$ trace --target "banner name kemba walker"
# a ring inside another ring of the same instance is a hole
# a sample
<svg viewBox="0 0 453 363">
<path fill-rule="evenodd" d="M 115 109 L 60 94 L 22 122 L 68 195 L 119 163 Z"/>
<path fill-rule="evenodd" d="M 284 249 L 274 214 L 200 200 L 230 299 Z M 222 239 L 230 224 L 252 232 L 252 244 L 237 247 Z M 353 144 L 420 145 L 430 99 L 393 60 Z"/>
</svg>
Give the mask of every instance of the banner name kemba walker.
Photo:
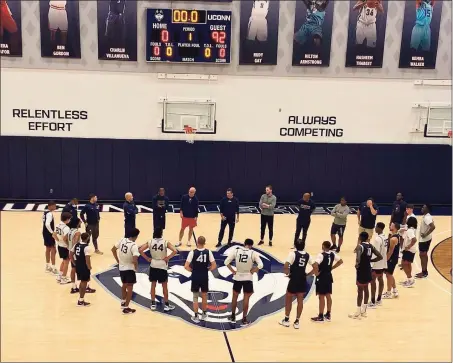
<svg viewBox="0 0 453 363">
<path fill-rule="evenodd" d="M 30 119 L 28 122 L 28 131 L 34 131 L 69 132 L 71 131 L 74 120 L 84 120 L 88 119 L 88 111 L 78 110 L 58 110 L 50 109 L 46 110 L 38 109 L 13 109 L 13 118 Z"/>
<path fill-rule="evenodd" d="M 334 116 L 289 116 L 287 122 L 289 126 L 280 128 L 280 136 L 289 137 L 305 136 L 310 137 L 343 137 L 343 129 L 334 127 L 337 123 L 337 118 Z"/>
</svg>

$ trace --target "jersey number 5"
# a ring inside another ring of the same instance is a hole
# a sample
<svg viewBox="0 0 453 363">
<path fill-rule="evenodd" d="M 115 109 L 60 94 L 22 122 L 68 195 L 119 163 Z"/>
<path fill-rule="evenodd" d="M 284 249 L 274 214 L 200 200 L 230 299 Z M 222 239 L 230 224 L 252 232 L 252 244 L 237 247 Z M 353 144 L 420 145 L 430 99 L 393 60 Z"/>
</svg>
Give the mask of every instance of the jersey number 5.
<svg viewBox="0 0 453 363">
<path fill-rule="evenodd" d="M 304 258 L 300 258 L 299 261 L 299 265 L 300 267 L 304 267 L 306 263 Z"/>
<path fill-rule="evenodd" d="M 123 244 L 121 247 L 121 252 L 125 254 L 128 252 L 128 248 L 127 245 Z"/>
</svg>

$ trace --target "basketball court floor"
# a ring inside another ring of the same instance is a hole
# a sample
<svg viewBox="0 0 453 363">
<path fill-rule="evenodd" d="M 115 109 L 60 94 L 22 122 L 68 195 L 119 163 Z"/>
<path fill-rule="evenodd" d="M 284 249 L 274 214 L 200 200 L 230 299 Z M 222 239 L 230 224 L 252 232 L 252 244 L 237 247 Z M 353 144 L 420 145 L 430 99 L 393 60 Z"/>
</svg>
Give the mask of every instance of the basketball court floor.
<svg viewBox="0 0 453 363">
<path fill-rule="evenodd" d="M 122 315 L 115 292 L 118 288 L 112 268 L 114 261 L 110 248 L 123 234 L 123 217 L 121 213 L 102 213 L 99 243 L 104 255 L 96 255 L 92 258 L 93 274 L 98 274 L 90 285 L 98 291 L 85 297 L 92 305 L 87 308 L 76 307 L 77 297 L 69 293 L 70 285 L 57 285 L 54 276 L 45 273 L 44 249 L 41 234 L 43 215 L 39 212 L 1 212 L 1 361 L 8 361 L 205 361 L 343 361 L 451 361 L 451 283 L 437 272 L 430 261 L 430 275 L 428 279 L 417 281 L 414 289 L 400 288 L 400 298 L 384 301 L 382 307 L 368 311 L 367 319 L 351 320 L 347 315 L 355 309 L 356 293 L 353 249 L 356 243 L 357 225 L 355 216 L 350 215 L 341 254 L 344 264 L 334 271 L 332 323 L 314 324 L 309 318 L 317 315 L 318 301 L 314 292 L 306 298 L 300 329 L 284 328 L 277 323 L 283 316 L 283 303 L 281 297 L 286 287 L 278 272 L 265 275 L 255 287 L 256 297 L 254 312 L 255 316 L 264 315 L 259 319 L 255 319 L 249 327 L 233 330 L 224 324 L 197 326 L 181 318 L 158 312 L 153 312 L 143 306 L 149 299 L 145 274 L 141 276 L 135 290 L 136 314 L 131 316 Z M 264 259 L 278 265 L 288 255 L 292 243 L 295 224 L 295 215 L 277 215 L 275 221 L 274 247 L 262 247 Z M 328 240 L 332 219 L 328 216 L 313 216 L 307 243 L 307 251 L 311 254 L 319 253 L 322 241 Z M 187 309 L 181 301 L 191 300 L 187 282 L 179 265 L 174 265 L 174 276 L 169 283 L 171 300 L 177 305 L 182 317 Z M 231 287 L 229 281 L 214 278 L 221 282 L 209 283 L 217 289 L 210 302 L 218 311 L 210 309 L 213 321 L 227 315 Z M 196 236 L 206 236 L 208 248 L 215 249 L 219 223 L 218 214 L 200 214 Z M 257 241 L 259 234 L 259 215 L 242 215 L 236 228 L 235 241 L 243 241 L 247 236 Z M 451 236 L 451 217 L 439 217 L 435 218 L 436 228 L 431 248 Z M 139 214 L 136 226 L 142 231 L 138 243 L 143 243 L 152 236 L 152 214 Z M 172 242 L 177 241 L 180 219 L 178 214 L 168 214 L 165 238 Z M 398 270 L 395 276 L 397 281 L 403 280 L 403 272 Z M 378 220 L 388 224 L 389 216 L 380 216 Z M 451 269 L 451 259 L 443 262 L 450 265 L 443 268 Z M 418 273 L 418 254 L 414 266 Z M 55 212 L 55 219 L 59 220 L 59 212 Z M 296 312 L 294 304 L 291 319 Z"/>
</svg>

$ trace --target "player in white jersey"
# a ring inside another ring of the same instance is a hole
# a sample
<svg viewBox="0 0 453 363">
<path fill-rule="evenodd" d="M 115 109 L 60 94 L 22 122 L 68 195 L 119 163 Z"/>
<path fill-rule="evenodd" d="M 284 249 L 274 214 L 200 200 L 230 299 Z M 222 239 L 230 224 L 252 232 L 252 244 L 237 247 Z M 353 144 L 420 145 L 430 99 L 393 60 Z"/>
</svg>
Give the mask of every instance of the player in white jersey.
<svg viewBox="0 0 453 363">
<path fill-rule="evenodd" d="M 171 243 L 162 238 L 163 230 L 159 227 L 154 229 L 153 237 L 154 238 L 139 248 L 139 253 L 150 263 L 149 280 L 151 283 L 151 307 L 150 305 L 151 310 L 156 310 L 157 307 L 156 302 L 156 286 L 158 281 L 162 285 L 164 300 L 164 311 L 170 311 L 176 308 L 175 306 L 169 303 L 168 296 L 168 261 L 177 254 L 177 251 Z M 151 256 L 149 257 L 144 253 L 148 248 Z M 172 251 L 169 256 L 167 250 Z"/>
<path fill-rule="evenodd" d="M 384 9 L 380 1 L 381 0 L 360 0 L 354 5 L 353 10 L 358 10 L 360 11 L 358 16 L 356 28 L 356 44 L 361 45 L 366 41 L 367 47 L 375 48 L 377 39 L 376 26 L 376 20 L 378 12 L 384 12 Z"/>
<path fill-rule="evenodd" d="M 376 262 L 372 262 L 372 270 L 371 293 L 371 301 L 368 305 L 368 307 L 373 309 L 378 306 L 382 305 L 382 296 L 384 288 L 384 280 L 383 278 L 384 270 L 387 269 L 387 258 L 384 258 Z M 379 221 L 376 225 L 375 230 L 376 234 L 371 242 L 372 246 L 383 256 L 387 255 L 386 237 L 384 233 L 385 224 Z M 376 280 L 378 280 L 379 287 L 377 299 L 376 301 Z"/>
<path fill-rule="evenodd" d="M 243 288 L 244 295 L 243 306 L 243 316 L 241 326 L 245 326 L 249 324 L 247 317 L 249 302 L 250 298 L 254 291 L 253 288 L 253 273 L 258 272 L 259 269 L 263 268 L 263 264 L 257 252 L 252 249 L 254 241 L 250 239 L 246 239 L 244 243 L 244 247 L 239 247 L 231 250 L 225 261 L 225 265 L 232 273 L 234 282 L 233 287 L 232 310 L 232 314 L 228 321 L 236 324 L 236 310 L 238 297 Z M 234 260 L 235 262 L 236 270 L 230 265 Z"/>
<path fill-rule="evenodd" d="M 431 207 L 428 203 L 422 206 L 422 213 L 423 215 L 421 223 L 419 239 L 419 252 L 421 264 L 422 271 L 416 274 L 416 278 L 428 278 L 428 272 L 427 268 L 428 264 L 428 253 L 432 239 L 432 234 L 436 227 L 435 227 L 433 219 L 430 213 L 431 211 Z"/>
<path fill-rule="evenodd" d="M 418 224 L 417 219 L 413 217 L 408 218 L 406 223 L 407 227 L 407 230 L 400 230 L 403 237 L 403 245 L 402 266 L 407 278 L 405 281 L 400 283 L 403 287 L 410 288 L 414 286 L 415 282 L 412 276 L 412 265 L 415 255 L 417 249 L 416 246 L 417 239 L 416 236 L 416 232 Z"/>
<path fill-rule="evenodd" d="M 57 242 L 59 255 L 62 260 L 60 267 L 59 273 L 57 276 L 57 282 L 62 284 L 66 284 L 70 283 L 70 279 L 67 276 L 69 261 L 68 237 L 70 229 L 67 225 L 70 221 L 73 216 L 69 213 L 64 212 L 61 216 L 61 222 L 56 226 L 54 234 L 54 238 Z"/>
<path fill-rule="evenodd" d="M 115 259 L 118 264 L 122 286 L 122 291 L 121 308 L 124 315 L 136 313 L 136 309 L 129 308 L 129 304 L 131 300 L 133 291 L 133 286 L 136 282 L 136 273 L 138 266 L 138 258 L 140 255 L 138 247 L 135 242 L 141 232 L 136 228 L 131 228 L 127 238 L 123 238 L 112 247 L 112 252 Z"/>
<path fill-rule="evenodd" d="M 67 0 L 49 0 L 49 6 L 48 19 L 51 41 L 54 45 L 56 41 L 56 33 L 59 29 L 61 33 L 60 36 L 61 44 L 66 45 L 67 37 L 68 25 L 68 21 L 66 7 Z"/>
<path fill-rule="evenodd" d="M 266 17 L 268 13 L 269 7 L 269 1 L 255 0 L 253 3 L 252 9 L 248 24 L 248 29 L 247 40 L 255 41 L 256 40 L 263 42 L 267 41 L 268 33 L 268 26 Z"/>
</svg>

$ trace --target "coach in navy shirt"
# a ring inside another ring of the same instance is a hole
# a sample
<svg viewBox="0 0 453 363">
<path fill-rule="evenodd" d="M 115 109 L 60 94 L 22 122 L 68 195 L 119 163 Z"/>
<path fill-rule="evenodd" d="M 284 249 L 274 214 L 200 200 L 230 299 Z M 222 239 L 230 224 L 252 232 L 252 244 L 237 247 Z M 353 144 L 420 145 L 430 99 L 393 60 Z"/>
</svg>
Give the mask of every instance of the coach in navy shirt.
<svg viewBox="0 0 453 363">
<path fill-rule="evenodd" d="M 373 198 L 369 197 L 367 201 L 362 203 L 359 208 L 357 212 L 359 227 L 359 234 L 362 232 L 367 232 L 369 237 L 368 240 L 369 241 L 373 235 L 374 230 L 376 222 L 376 218 L 379 210 L 377 205 L 374 202 Z"/>
<path fill-rule="evenodd" d="M 407 204 L 403 199 L 403 197 L 402 193 L 397 193 L 396 198 L 396 199 L 393 203 L 390 224 L 394 222 L 403 225 L 405 224 L 407 216 L 406 210 Z"/>
<path fill-rule="evenodd" d="M 310 199 L 311 195 L 310 193 L 304 193 L 303 198 L 298 201 L 299 212 L 296 223 L 296 230 L 295 234 L 294 243 L 298 240 L 302 230 L 302 239 L 304 243 L 307 237 L 308 230 L 311 222 L 311 215 L 313 211 L 314 211 L 316 207 L 313 201 Z"/>
<path fill-rule="evenodd" d="M 193 229 L 197 226 L 198 210 L 199 202 L 197 196 L 195 195 L 196 189 L 192 186 L 189 190 L 188 194 L 183 195 L 181 200 L 180 211 L 180 216 L 182 220 L 181 225 L 179 236 L 179 241 L 176 245 L 177 248 L 182 244 L 182 240 L 184 236 L 184 232 L 187 227 L 189 227 L 189 232 L 187 246 L 191 247 L 190 241 L 192 237 L 193 233 Z"/>
<path fill-rule="evenodd" d="M 129 232 L 135 230 L 136 224 L 136 216 L 138 213 L 138 208 L 137 208 L 133 199 L 133 194 L 129 192 L 125 194 L 125 201 L 123 204 L 124 218 L 125 238 L 129 237 Z"/>
<path fill-rule="evenodd" d="M 74 229 L 78 228 L 80 221 L 78 217 L 77 205 L 79 204 L 78 199 L 76 198 L 72 198 L 70 202 L 63 207 L 62 212 L 62 214 L 66 212 L 71 214 L 72 216 L 70 222 L 68 223 L 68 227 L 72 229 Z"/>
<path fill-rule="evenodd" d="M 169 198 L 165 194 L 165 188 L 159 188 L 159 193 L 154 196 L 152 200 L 153 216 L 153 220 L 154 230 L 157 228 L 164 230 L 166 225 L 166 213 L 169 203 Z"/>
<path fill-rule="evenodd" d="M 99 206 L 97 203 L 97 196 L 94 194 L 89 194 L 89 202 L 83 207 L 81 212 L 80 217 L 85 224 L 86 232 L 90 234 L 95 248 L 95 253 L 99 254 L 103 254 L 98 248 L 99 227 L 100 215 L 99 210 Z"/>
<path fill-rule="evenodd" d="M 232 245 L 231 244 L 233 237 L 235 227 L 235 223 L 239 222 L 239 202 L 237 198 L 233 196 L 233 191 L 231 188 L 227 188 L 226 196 L 220 201 L 220 208 L 221 222 L 219 234 L 218 239 L 218 243 L 215 247 L 220 247 L 223 239 L 226 226 L 228 225 L 229 227 L 228 245 Z"/>
</svg>

